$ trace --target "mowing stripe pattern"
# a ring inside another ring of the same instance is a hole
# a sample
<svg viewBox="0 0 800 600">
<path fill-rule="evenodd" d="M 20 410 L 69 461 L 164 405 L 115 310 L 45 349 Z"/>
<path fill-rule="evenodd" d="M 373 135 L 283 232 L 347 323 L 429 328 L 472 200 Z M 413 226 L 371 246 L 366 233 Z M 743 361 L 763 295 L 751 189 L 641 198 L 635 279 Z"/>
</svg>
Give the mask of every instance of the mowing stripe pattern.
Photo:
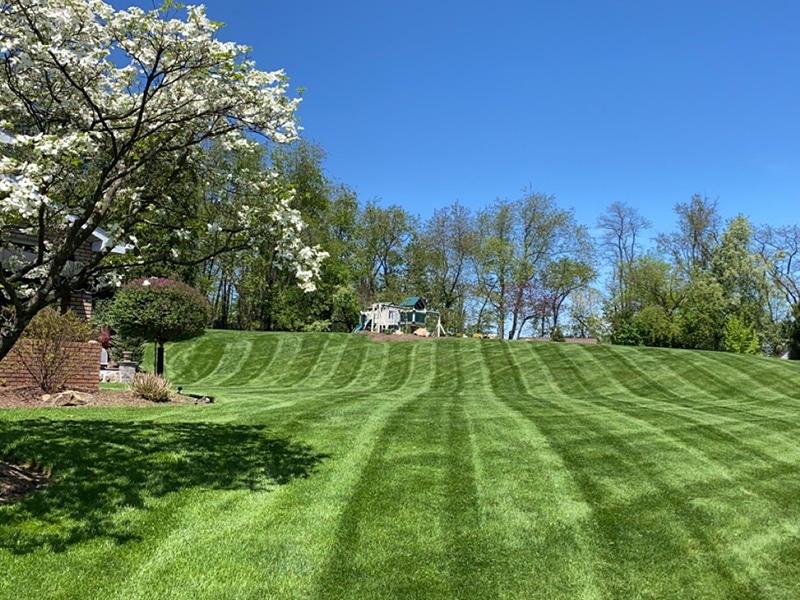
<svg viewBox="0 0 800 600">
<path fill-rule="evenodd" d="M 0 454 L 22 457 L 53 470 L 55 480 L 43 495 L 0 508 L 0 597 L 31 598 L 405 598 L 409 599 L 562 598 L 800 598 L 800 369 L 795 363 L 727 354 L 656 349 L 459 339 L 379 343 L 364 335 L 255 333 L 212 331 L 201 339 L 167 346 L 167 375 L 187 391 L 214 395 L 212 406 L 3 412 L 0 417 Z M 30 572 L 48 573 L 43 581 L 31 582 Z M 100 494 L 89 502 L 84 490 Z"/>
</svg>

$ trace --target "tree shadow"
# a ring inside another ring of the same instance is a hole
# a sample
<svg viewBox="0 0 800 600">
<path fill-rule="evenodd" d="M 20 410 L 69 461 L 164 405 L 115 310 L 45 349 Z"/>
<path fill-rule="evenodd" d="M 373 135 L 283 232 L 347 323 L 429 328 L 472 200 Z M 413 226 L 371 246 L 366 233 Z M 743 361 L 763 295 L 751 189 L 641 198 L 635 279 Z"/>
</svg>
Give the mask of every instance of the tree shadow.
<svg viewBox="0 0 800 600">
<path fill-rule="evenodd" d="M 148 500 L 190 488 L 263 492 L 297 478 L 307 478 L 328 455 L 316 453 L 309 446 L 278 437 L 263 426 L 230 424 L 91 421 L 56 421 L 37 419 L 3 423 L 0 432 L 0 455 L 24 460 L 51 469 L 52 479 L 47 489 L 17 503 L 0 507 L 0 547 L 21 555 L 45 546 L 55 551 L 63 551 L 73 544 L 101 537 L 123 543 L 137 539 L 117 516 L 121 509 L 144 509 Z"/>
</svg>

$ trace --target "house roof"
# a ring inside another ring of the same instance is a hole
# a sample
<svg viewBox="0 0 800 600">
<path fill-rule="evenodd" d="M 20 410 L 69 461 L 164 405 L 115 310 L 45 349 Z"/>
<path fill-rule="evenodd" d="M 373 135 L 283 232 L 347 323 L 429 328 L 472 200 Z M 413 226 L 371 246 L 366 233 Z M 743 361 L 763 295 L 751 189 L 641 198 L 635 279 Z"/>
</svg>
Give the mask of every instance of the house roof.
<svg viewBox="0 0 800 600">
<path fill-rule="evenodd" d="M 91 242 L 91 247 L 94 252 L 98 252 L 102 250 L 111 243 L 111 239 L 107 232 L 100 228 L 95 228 L 91 234 L 95 239 Z M 125 254 L 127 250 L 132 249 L 132 246 L 125 244 L 117 244 L 112 247 L 111 253 L 118 254 Z M 75 216 L 69 215 L 68 220 L 72 221 L 76 220 Z"/>
</svg>

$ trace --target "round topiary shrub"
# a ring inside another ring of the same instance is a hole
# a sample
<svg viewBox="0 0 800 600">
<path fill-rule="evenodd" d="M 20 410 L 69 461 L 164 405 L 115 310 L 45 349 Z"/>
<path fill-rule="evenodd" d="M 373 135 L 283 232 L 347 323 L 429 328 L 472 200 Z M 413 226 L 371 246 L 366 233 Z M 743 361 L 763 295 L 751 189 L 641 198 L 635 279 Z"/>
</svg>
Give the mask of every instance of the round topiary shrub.
<svg viewBox="0 0 800 600">
<path fill-rule="evenodd" d="M 202 335 L 211 318 L 211 310 L 207 298 L 197 290 L 181 282 L 166 278 L 136 279 L 117 291 L 109 311 L 109 319 L 115 331 L 123 336 L 141 338 L 155 342 L 158 346 L 156 357 L 156 373 L 163 374 L 163 347 L 166 342 L 188 339 Z"/>
</svg>

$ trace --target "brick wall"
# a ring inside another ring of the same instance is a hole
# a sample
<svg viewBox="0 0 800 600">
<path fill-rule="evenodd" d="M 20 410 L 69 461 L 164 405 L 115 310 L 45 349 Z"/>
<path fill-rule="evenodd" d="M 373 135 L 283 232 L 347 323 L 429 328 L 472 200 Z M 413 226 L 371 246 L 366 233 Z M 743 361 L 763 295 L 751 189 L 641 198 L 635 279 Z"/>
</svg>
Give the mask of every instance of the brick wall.
<svg viewBox="0 0 800 600">
<path fill-rule="evenodd" d="M 91 318 L 92 308 L 92 296 L 88 293 L 79 291 L 75 291 L 63 297 L 61 304 L 61 313 L 71 311 L 77 316 L 87 321 Z"/>
<path fill-rule="evenodd" d="M 71 350 L 66 368 L 68 375 L 66 387 L 71 390 L 88 391 L 97 391 L 99 387 L 99 378 L 101 346 L 97 343 L 80 343 L 76 342 L 68 344 Z M 28 351 L 25 340 L 19 340 L 13 350 L 0 362 L 0 386 L 18 387 L 37 385 L 20 360 L 18 353 Z"/>
</svg>

